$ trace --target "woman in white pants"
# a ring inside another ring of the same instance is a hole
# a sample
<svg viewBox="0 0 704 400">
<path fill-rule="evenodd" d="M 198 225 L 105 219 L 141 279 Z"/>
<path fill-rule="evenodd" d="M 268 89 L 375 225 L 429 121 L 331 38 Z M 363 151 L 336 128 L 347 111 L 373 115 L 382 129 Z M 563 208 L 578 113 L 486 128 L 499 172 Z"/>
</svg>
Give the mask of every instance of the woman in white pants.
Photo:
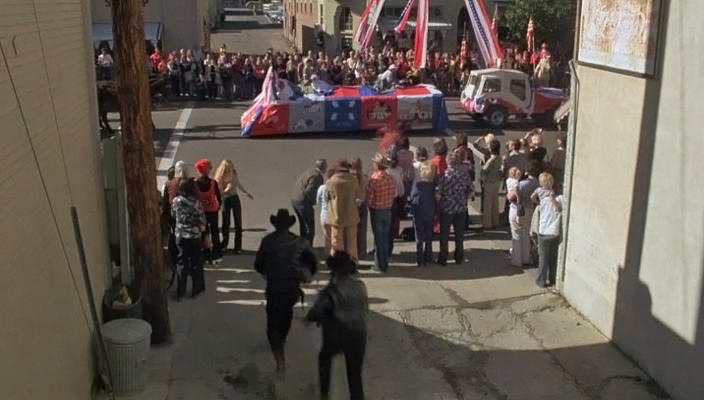
<svg viewBox="0 0 704 400">
<path fill-rule="evenodd" d="M 534 204 L 531 200 L 531 196 L 540 185 L 536 176 L 540 170 L 539 162 L 531 161 L 528 165 L 526 171 L 527 177 L 519 182 L 518 187 L 518 201 L 523 205 L 524 215 L 518 215 L 518 207 L 516 201 L 516 192 L 509 193 L 507 197 L 511 204 L 509 210 L 509 217 L 512 240 L 512 247 L 511 264 L 518 267 L 532 265 L 534 261 L 531 257 L 530 225 L 534 209 Z"/>
</svg>

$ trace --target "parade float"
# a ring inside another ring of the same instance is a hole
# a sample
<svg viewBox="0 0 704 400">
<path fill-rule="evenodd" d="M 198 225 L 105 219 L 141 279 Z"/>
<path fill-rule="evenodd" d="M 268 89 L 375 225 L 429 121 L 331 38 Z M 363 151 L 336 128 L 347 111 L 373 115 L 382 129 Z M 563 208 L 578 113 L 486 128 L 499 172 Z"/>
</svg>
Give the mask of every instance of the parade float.
<svg viewBox="0 0 704 400">
<path fill-rule="evenodd" d="M 418 85 L 403 87 L 397 87 L 383 91 L 367 86 L 333 86 L 321 81 L 314 82 L 307 94 L 299 87 L 286 80 L 277 78 L 270 68 L 265 79 L 262 92 L 251 107 L 241 117 L 242 136 L 255 137 L 302 133 L 327 132 L 332 133 L 370 131 L 404 122 L 408 130 L 443 130 L 447 127 L 448 115 L 443 94 L 432 85 Z"/>
</svg>

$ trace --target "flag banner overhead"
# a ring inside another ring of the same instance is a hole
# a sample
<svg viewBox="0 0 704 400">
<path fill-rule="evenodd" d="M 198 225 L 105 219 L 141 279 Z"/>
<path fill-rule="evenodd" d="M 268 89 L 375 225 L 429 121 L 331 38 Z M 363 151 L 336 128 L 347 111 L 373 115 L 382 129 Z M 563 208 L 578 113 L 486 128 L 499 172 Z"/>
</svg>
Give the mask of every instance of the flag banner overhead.
<svg viewBox="0 0 704 400">
<path fill-rule="evenodd" d="M 374 6 L 369 10 L 369 13 L 367 23 L 367 28 L 365 28 L 364 37 L 363 35 L 361 44 L 363 49 L 368 48 L 374 38 L 374 34 L 376 33 L 376 27 L 379 22 L 379 17 L 381 14 L 381 12 L 384 8 L 384 4 L 386 0 L 372 0 L 369 4 Z"/>
<path fill-rule="evenodd" d="M 241 118 L 242 136 L 251 137 L 282 135 L 310 132 L 351 133 L 392 126 L 401 121 L 407 122 L 415 130 L 430 129 L 441 131 L 448 127 L 448 112 L 443 94 L 432 85 L 419 85 L 397 88 L 390 91 L 379 92 L 372 87 L 362 86 L 333 86 L 332 92 L 304 94 L 300 88 L 285 79 L 275 79 L 272 75 L 267 78 L 266 87 L 270 88 L 270 94 L 261 93 Z"/>
<path fill-rule="evenodd" d="M 406 27 L 413 8 L 415 6 L 416 0 L 409 0 L 402 12 L 396 27 L 395 28 L 396 33 L 400 33 L 404 31 Z"/>
<path fill-rule="evenodd" d="M 469 15 L 470 22 L 473 28 L 477 42 L 481 55 L 486 67 L 491 67 L 496 65 L 499 59 L 503 58 L 502 51 L 495 32 L 491 28 L 491 24 L 486 9 L 482 0 L 465 0 L 466 7 Z"/>
<path fill-rule="evenodd" d="M 428 0 L 418 0 L 416 28 L 415 35 L 414 58 L 414 67 L 417 69 L 425 68 L 426 66 L 428 55 L 428 35 L 429 7 Z"/>
<path fill-rule="evenodd" d="M 369 25 L 369 15 L 377 0 L 371 0 L 361 16 L 360 21 L 357 27 L 354 32 L 353 37 L 353 41 L 361 45 L 362 44 L 368 30 L 371 29 L 373 30 L 374 27 Z"/>
</svg>

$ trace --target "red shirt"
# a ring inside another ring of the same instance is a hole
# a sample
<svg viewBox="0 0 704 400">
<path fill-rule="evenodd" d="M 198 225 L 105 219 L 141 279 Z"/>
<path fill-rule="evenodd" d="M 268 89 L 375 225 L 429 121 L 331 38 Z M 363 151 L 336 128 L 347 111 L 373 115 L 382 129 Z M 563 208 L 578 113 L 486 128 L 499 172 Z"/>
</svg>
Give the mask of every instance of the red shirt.
<svg viewBox="0 0 704 400">
<path fill-rule="evenodd" d="M 431 159 L 431 164 L 434 166 L 438 176 L 442 175 L 445 171 L 447 167 L 446 157 L 442 155 L 436 155 Z"/>
<path fill-rule="evenodd" d="M 367 207 L 371 209 L 391 209 L 396 197 L 396 181 L 385 171 L 377 171 L 372 174 L 367 187 L 366 198 Z"/>
</svg>

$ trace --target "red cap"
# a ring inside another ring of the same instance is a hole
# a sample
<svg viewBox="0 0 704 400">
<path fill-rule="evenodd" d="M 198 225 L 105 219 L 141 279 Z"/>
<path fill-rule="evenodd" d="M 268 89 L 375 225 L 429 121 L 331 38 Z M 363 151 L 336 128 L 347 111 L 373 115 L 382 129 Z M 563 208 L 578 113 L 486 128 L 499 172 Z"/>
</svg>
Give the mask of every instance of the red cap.
<svg viewBox="0 0 704 400">
<path fill-rule="evenodd" d="M 202 175 L 206 175 L 210 172 L 211 168 L 211 164 L 209 160 L 205 159 L 202 159 L 195 163 L 195 169 Z"/>
</svg>

